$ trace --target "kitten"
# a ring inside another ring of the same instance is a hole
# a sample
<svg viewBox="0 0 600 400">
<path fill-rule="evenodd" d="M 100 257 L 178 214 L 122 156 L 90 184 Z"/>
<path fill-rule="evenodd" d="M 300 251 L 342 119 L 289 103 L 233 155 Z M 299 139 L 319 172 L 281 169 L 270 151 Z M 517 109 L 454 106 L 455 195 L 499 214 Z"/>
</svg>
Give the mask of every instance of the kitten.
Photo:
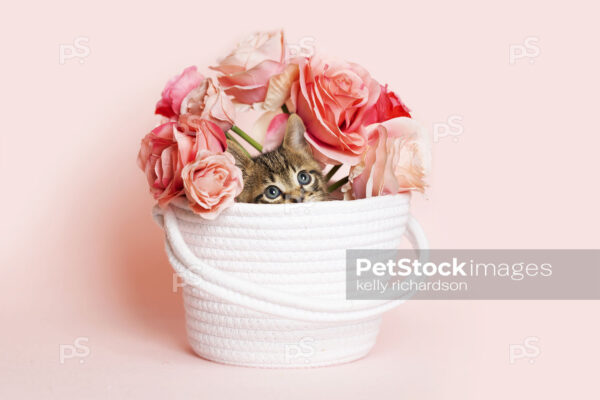
<svg viewBox="0 0 600 400">
<path fill-rule="evenodd" d="M 236 165 L 243 171 L 244 188 L 241 194 L 236 198 L 237 202 L 270 204 L 283 203 L 314 202 L 327 200 L 328 195 L 320 164 L 314 159 L 309 145 L 304 138 L 305 128 L 301 118 L 295 114 L 291 114 L 288 120 L 283 143 L 275 150 L 250 158 L 238 144 L 228 139 L 228 150 L 236 160 Z"/>
</svg>

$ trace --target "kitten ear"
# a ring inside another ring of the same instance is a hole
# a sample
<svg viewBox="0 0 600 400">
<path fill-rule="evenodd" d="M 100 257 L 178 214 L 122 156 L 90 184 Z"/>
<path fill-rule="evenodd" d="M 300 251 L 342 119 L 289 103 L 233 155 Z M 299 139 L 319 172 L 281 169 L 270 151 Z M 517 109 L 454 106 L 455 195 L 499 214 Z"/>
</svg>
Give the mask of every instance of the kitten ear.
<svg viewBox="0 0 600 400">
<path fill-rule="evenodd" d="M 234 156 L 236 163 L 242 170 L 245 170 L 252 165 L 253 161 L 246 151 L 237 143 L 231 140 L 227 140 L 227 151 Z"/>
<path fill-rule="evenodd" d="M 287 149 L 294 151 L 301 151 L 311 153 L 310 147 L 304 138 L 304 134 L 306 130 L 301 118 L 295 113 L 290 115 L 287 122 L 285 134 L 282 146 Z"/>
</svg>

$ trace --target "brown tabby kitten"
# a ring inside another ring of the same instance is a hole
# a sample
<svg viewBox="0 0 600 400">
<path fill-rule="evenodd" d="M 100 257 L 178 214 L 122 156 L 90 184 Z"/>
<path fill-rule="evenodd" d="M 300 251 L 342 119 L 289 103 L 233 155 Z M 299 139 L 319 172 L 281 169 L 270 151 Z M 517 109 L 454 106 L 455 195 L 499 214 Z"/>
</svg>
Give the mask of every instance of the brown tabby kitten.
<svg viewBox="0 0 600 400">
<path fill-rule="evenodd" d="M 293 113 L 288 119 L 283 143 L 275 150 L 250 158 L 237 143 L 228 140 L 228 150 L 236 160 L 236 165 L 243 171 L 244 188 L 241 194 L 236 198 L 237 202 L 275 204 L 280 203 L 290 203 L 311 202 L 327 200 L 328 196 L 320 165 L 312 156 L 311 150 L 304 138 L 305 127 L 300 117 Z"/>
</svg>

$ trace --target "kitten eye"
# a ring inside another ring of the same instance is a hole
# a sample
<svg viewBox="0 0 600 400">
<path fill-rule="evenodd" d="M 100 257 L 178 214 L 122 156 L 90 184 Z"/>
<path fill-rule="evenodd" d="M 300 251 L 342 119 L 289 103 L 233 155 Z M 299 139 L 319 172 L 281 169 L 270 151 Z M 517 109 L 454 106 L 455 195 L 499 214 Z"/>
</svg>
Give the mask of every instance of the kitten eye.
<svg viewBox="0 0 600 400">
<path fill-rule="evenodd" d="M 277 198 L 281 195 L 281 191 L 277 186 L 271 185 L 265 189 L 264 193 L 267 198 L 272 200 Z"/>
<path fill-rule="evenodd" d="M 310 183 L 311 181 L 311 176 L 308 172 L 304 171 L 300 171 L 297 175 L 297 179 L 300 185 L 306 185 Z"/>
</svg>

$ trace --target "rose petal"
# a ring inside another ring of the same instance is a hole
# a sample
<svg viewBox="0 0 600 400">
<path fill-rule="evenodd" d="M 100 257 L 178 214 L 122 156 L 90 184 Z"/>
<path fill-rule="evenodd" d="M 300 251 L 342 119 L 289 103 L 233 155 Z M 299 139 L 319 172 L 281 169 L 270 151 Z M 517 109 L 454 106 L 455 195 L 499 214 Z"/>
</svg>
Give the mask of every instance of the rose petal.
<svg viewBox="0 0 600 400">
<path fill-rule="evenodd" d="M 249 133 L 256 141 L 263 144 L 263 152 L 268 151 L 265 142 L 268 130 L 272 122 L 275 117 L 282 113 L 279 111 L 267 111 L 261 113 L 254 123 Z"/>
<path fill-rule="evenodd" d="M 298 65 L 294 64 L 291 64 L 286 66 L 283 72 L 270 78 L 266 95 L 264 102 L 264 108 L 268 110 L 274 110 L 280 108 L 290 96 L 292 83 L 298 79 L 299 73 Z"/>
<path fill-rule="evenodd" d="M 271 151 L 275 149 L 280 146 L 283 141 L 285 134 L 286 126 L 289 115 L 285 113 L 282 113 L 275 116 L 271 121 L 267 129 L 263 146 L 263 152 Z"/>
</svg>

